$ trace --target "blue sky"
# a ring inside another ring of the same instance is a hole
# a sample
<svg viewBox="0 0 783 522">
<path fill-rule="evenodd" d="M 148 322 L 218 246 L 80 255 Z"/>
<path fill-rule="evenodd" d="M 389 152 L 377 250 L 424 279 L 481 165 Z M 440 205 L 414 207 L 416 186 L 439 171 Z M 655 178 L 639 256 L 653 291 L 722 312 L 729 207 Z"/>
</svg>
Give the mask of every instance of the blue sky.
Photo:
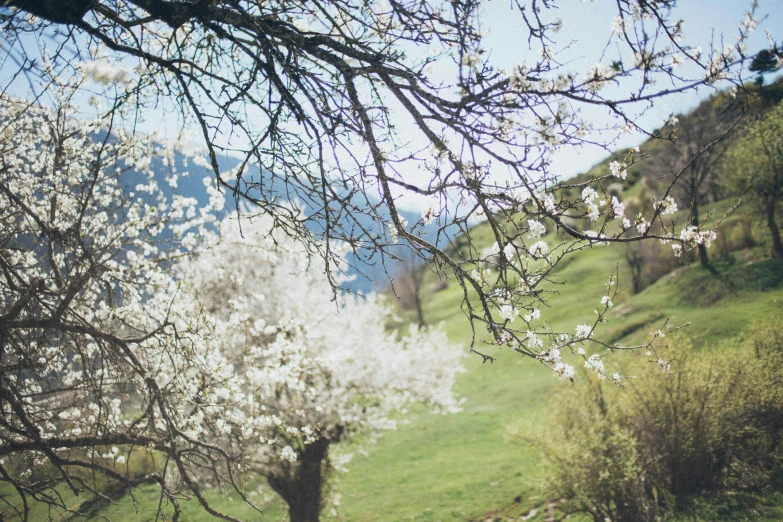
<svg viewBox="0 0 783 522">
<path fill-rule="evenodd" d="M 555 2 L 558 7 L 546 13 L 551 19 L 558 18 L 563 19 L 563 27 L 557 35 L 559 48 L 573 44 L 558 57 L 571 69 L 582 72 L 600 59 L 611 34 L 611 22 L 617 14 L 616 0 L 596 0 L 592 2 L 577 0 L 562 0 Z M 733 44 L 738 34 L 738 26 L 751 6 L 751 1 L 739 0 L 680 0 L 674 18 L 684 19 L 685 40 L 706 50 L 710 48 L 711 42 Z M 491 60 L 501 67 L 509 67 L 521 61 L 534 62 L 538 54 L 538 44 L 534 42 L 531 50 L 528 45 L 526 28 L 519 23 L 519 17 L 513 15 L 512 0 L 488 0 L 484 5 L 482 16 L 484 23 L 482 29 L 488 32 L 483 44 L 491 54 Z M 639 118 L 643 126 L 657 127 L 672 114 L 686 113 L 715 91 L 709 87 L 660 99 Z M 751 54 L 769 46 L 765 32 L 768 28 L 779 45 L 783 40 L 783 0 L 759 0 L 756 16 L 761 23 L 748 42 L 748 50 Z M 597 148 L 566 149 L 554 153 L 551 169 L 563 177 L 569 177 L 585 171 L 605 157 L 607 152 Z M 641 133 L 623 136 L 617 144 L 617 148 L 637 145 L 645 139 Z M 588 116 L 594 123 L 599 124 L 609 121 L 606 110 L 596 110 Z"/>
</svg>

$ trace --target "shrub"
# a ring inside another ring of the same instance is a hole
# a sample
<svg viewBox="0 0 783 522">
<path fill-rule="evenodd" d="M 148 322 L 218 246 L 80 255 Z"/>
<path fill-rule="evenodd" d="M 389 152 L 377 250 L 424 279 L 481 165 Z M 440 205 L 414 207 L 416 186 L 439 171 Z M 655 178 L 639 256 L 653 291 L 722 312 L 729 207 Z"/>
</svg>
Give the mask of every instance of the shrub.
<svg viewBox="0 0 783 522">
<path fill-rule="evenodd" d="M 655 519 L 660 506 L 655 492 L 645 492 L 647 486 L 639 446 L 634 434 L 615 419 L 617 413 L 611 409 L 605 395 L 606 389 L 600 382 L 592 382 L 585 388 L 573 387 L 558 398 L 553 432 L 545 441 L 551 449 L 546 453 L 549 464 L 548 491 L 555 496 L 564 500 L 560 507 L 566 514 L 583 513 L 592 517 L 594 521 L 617 520 L 634 520 L 642 522 Z"/>
<path fill-rule="evenodd" d="M 649 362 L 640 366 L 636 378 L 621 390 L 599 381 L 571 389 L 559 396 L 555 405 L 556 429 L 548 436 L 550 466 L 549 491 L 564 500 L 562 511 L 586 513 L 597 521 L 652 521 L 667 511 L 681 507 L 695 495 L 715 492 L 728 488 L 752 489 L 768 484 L 781 468 L 783 415 L 783 323 L 768 323 L 758 326 L 747 341 L 726 346 L 720 352 L 696 353 L 683 341 L 675 342 L 676 357 L 668 374 Z"/>
</svg>

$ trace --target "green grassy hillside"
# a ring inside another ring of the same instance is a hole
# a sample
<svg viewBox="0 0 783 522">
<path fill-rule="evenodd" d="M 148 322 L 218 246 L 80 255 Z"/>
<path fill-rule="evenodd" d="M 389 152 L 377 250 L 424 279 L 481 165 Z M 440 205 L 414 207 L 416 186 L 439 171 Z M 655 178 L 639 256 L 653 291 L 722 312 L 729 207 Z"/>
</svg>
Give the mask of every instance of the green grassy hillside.
<svg viewBox="0 0 783 522">
<path fill-rule="evenodd" d="M 386 434 L 377 444 L 367 447 L 367 455 L 353 460 L 350 473 L 341 477 L 339 489 L 344 494 L 340 510 L 346 520 L 478 520 L 492 513 L 518 516 L 546 504 L 550 500 L 540 488 L 540 459 L 535 447 L 518 444 L 520 429 L 533 429 L 547 414 L 547 399 L 569 384 L 558 380 L 534 361 L 506 352 L 493 364 L 482 364 L 477 356 L 468 359 L 468 373 L 460 380 L 458 392 L 468 397 L 464 413 L 448 417 L 432 417 L 420 413 L 396 433 Z M 783 265 L 770 260 L 742 261 L 742 255 L 715 263 L 715 274 L 695 264 L 679 267 L 636 296 L 625 289 L 616 300 L 615 310 L 602 333 L 616 343 L 633 344 L 643 341 L 668 318 L 671 325 L 690 323 L 683 331 L 699 348 L 708 349 L 738 335 L 760 318 L 783 317 Z M 581 254 L 559 274 L 567 283 L 562 294 L 554 297 L 546 313 L 555 328 L 573 329 L 573 325 L 591 320 L 606 278 L 617 270 L 621 247 L 597 247 Z M 443 320 L 454 340 L 465 342 L 470 338 L 466 319 L 455 311 L 461 297 L 455 284 L 429 298 L 424 312 L 431 320 Z M 616 354 L 611 361 L 620 367 L 631 354 Z M 620 284 L 630 284 L 625 267 L 620 263 Z M 509 437 L 510 430 L 517 432 L 517 437 Z"/>
</svg>

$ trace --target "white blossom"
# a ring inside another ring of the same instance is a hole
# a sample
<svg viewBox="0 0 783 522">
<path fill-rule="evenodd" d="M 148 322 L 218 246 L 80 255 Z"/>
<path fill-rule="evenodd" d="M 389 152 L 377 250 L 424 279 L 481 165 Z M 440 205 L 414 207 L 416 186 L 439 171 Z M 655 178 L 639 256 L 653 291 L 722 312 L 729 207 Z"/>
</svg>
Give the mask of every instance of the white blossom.
<svg viewBox="0 0 783 522">
<path fill-rule="evenodd" d="M 464 54 L 462 58 L 462 65 L 475 69 L 481 64 L 481 58 L 479 53 L 475 51 L 469 51 Z"/>
<path fill-rule="evenodd" d="M 612 196 L 611 205 L 612 210 L 614 218 L 619 219 L 625 219 L 625 204 L 619 201 L 616 196 Z M 624 222 L 624 228 L 630 228 L 630 221 L 628 225 L 629 226 L 625 226 L 625 220 Z"/>
<path fill-rule="evenodd" d="M 572 365 L 561 362 L 558 362 L 554 367 L 554 371 L 556 375 L 563 379 L 573 381 L 575 373 L 574 367 Z"/>
<path fill-rule="evenodd" d="M 528 233 L 527 237 L 533 239 L 539 239 L 546 234 L 546 229 L 544 225 L 537 220 L 533 219 L 528 219 Z"/>
<path fill-rule="evenodd" d="M 525 322 L 529 323 L 534 320 L 539 320 L 541 316 L 541 314 L 540 309 L 535 308 L 537 309 L 533 309 L 530 313 L 526 314 L 523 318 Z"/>
<path fill-rule="evenodd" d="M 671 196 L 667 196 L 665 199 L 660 201 L 656 203 L 656 207 L 659 211 L 662 216 L 674 214 L 678 211 L 678 207 L 676 202 Z"/>
<path fill-rule="evenodd" d="M 546 242 L 542 241 L 538 241 L 532 245 L 529 249 L 530 255 L 536 258 L 538 258 L 546 256 L 548 252 L 548 246 Z"/>
<path fill-rule="evenodd" d="M 510 305 L 502 305 L 499 310 L 499 314 L 504 321 L 513 321 L 517 314 L 516 310 Z"/>
<path fill-rule="evenodd" d="M 600 379 L 606 378 L 606 370 L 604 364 L 599 355 L 593 354 L 588 357 L 585 361 L 584 367 L 588 369 L 595 371 Z"/>
<path fill-rule="evenodd" d="M 422 211 L 422 219 L 426 225 L 433 223 L 437 216 L 437 209 L 433 206 L 429 206 Z"/>
<path fill-rule="evenodd" d="M 625 31 L 625 22 L 622 16 L 618 15 L 613 19 L 611 28 L 613 33 L 618 36 L 622 36 Z"/>
<path fill-rule="evenodd" d="M 599 63 L 591 66 L 585 75 L 585 80 L 588 90 L 594 93 L 598 92 L 602 88 L 612 79 L 614 71 L 609 67 Z"/>
<path fill-rule="evenodd" d="M 79 68 L 83 75 L 99 83 L 106 85 L 114 83 L 125 83 L 130 80 L 130 76 L 128 72 L 105 61 L 96 60 L 79 64 Z"/>
<path fill-rule="evenodd" d="M 296 462 L 298 458 L 296 453 L 291 446 L 287 445 L 281 450 L 280 457 L 284 460 L 290 462 Z"/>
<path fill-rule="evenodd" d="M 576 337 L 581 339 L 586 338 L 590 338 L 592 334 L 592 327 L 588 325 L 576 325 Z"/>
<path fill-rule="evenodd" d="M 529 329 L 525 334 L 528 348 L 533 349 L 539 349 L 543 347 L 544 343 L 542 339 L 534 332 Z"/>
<path fill-rule="evenodd" d="M 612 161 L 609 166 L 612 176 L 619 177 L 624 180 L 627 176 L 627 167 L 625 163 L 621 163 L 616 161 Z"/>
</svg>

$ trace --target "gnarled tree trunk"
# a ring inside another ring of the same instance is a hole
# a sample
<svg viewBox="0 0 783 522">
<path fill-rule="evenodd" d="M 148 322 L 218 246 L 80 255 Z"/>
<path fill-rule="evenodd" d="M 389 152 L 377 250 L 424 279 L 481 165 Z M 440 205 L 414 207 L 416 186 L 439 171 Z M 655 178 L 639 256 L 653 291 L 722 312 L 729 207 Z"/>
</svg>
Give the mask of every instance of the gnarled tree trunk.
<svg viewBox="0 0 783 522">
<path fill-rule="evenodd" d="M 55 23 L 72 24 L 78 24 L 83 18 L 89 10 L 93 7 L 95 0 L 11 0 L 7 2 L 2 2 L 2 6 L 13 6 Z"/>
<path fill-rule="evenodd" d="M 305 451 L 298 455 L 298 460 L 285 472 L 268 477 L 268 481 L 271 487 L 285 500 L 289 507 L 289 514 L 291 522 L 318 522 L 321 508 L 324 465 L 328 454 L 328 448 L 332 440 L 325 438 L 321 438 L 305 446 Z"/>
<path fill-rule="evenodd" d="M 772 240 L 772 256 L 778 259 L 783 259 L 783 242 L 781 242 L 781 237 L 779 228 L 776 222 L 777 201 L 773 196 L 767 204 L 766 212 L 767 224 L 771 234 Z"/>
</svg>

